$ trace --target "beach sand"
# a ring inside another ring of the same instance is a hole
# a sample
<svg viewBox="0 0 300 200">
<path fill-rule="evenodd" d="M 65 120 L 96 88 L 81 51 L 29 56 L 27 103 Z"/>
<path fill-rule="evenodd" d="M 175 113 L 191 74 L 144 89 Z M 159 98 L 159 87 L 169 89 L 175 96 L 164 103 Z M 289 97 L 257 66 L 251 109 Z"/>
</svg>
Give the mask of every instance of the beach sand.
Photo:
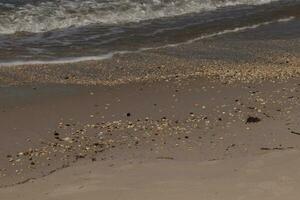
<svg viewBox="0 0 300 200">
<path fill-rule="evenodd" d="M 299 116 L 300 111 L 299 46 L 298 29 L 288 34 L 280 27 L 274 26 L 269 30 L 265 28 L 256 30 L 256 37 L 251 31 L 214 38 L 187 45 L 133 54 L 116 56 L 111 60 L 59 65 L 24 66 L 0 68 L 2 86 L 0 90 L 0 186 L 0 199 L 24 200 L 59 199 L 184 199 L 299 199 L 299 192 L 297 188 L 298 179 L 300 135 Z M 269 40 L 260 39 L 259 34 L 276 30 L 282 30 Z"/>
</svg>

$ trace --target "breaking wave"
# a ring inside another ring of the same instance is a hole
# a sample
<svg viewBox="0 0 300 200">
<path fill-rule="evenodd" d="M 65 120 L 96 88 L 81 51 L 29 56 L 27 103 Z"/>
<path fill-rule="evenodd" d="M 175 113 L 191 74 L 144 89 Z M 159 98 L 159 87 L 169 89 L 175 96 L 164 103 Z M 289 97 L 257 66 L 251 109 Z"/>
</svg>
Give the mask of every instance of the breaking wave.
<svg viewBox="0 0 300 200">
<path fill-rule="evenodd" d="M 178 45 L 190 44 L 197 41 L 210 38 L 215 37 L 226 34 L 244 31 L 258 28 L 262 26 L 264 26 L 275 23 L 282 23 L 290 21 L 296 18 L 292 17 L 289 17 L 287 18 L 283 18 L 276 20 L 261 23 L 249 26 L 238 27 L 217 32 L 205 35 L 185 41 L 180 43 L 168 44 L 157 47 L 141 48 L 136 50 L 130 51 L 129 50 L 125 51 L 119 51 L 109 52 L 109 53 L 97 56 L 86 56 L 73 58 L 69 58 L 59 59 L 51 61 L 36 60 L 28 61 L 20 61 L 4 62 L 0 62 L 0 67 L 12 66 L 29 65 L 34 65 L 53 64 L 57 64 L 72 63 L 88 61 L 96 61 L 100 60 L 109 59 L 113 57 L 115 55 L 119 54 L 119 55 L 131 53 L 136 53 L 150 50 L 166 48 L 180 46 Z"/>
<path fill-rule="evenodd" d="M 191 13 L 196 13 L 214 10 L 223 7 L 241 5 L 256 5 L 269 3 L 276 0 L 55 0 L 45 1 L 25 0 L 20 4 L 4 3 L 0 3 L 0 34 L 13 34 L 17 32 L 45 32 L 57 29 L 61 29 L 71 27 L 79 27 L 94 24 L 109 25 L 136 22 L 153 19 L 181 15 Z"/>
</svg>

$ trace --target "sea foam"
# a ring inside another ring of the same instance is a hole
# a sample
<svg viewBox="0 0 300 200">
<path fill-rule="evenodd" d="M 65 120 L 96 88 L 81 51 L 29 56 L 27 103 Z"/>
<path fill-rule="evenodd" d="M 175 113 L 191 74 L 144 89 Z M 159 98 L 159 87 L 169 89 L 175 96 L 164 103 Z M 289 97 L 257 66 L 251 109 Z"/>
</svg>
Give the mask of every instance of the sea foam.
<svg viewBox="0 0 300 200">
<path fill-rule="evenodd" d="M 277 0 L 108 0 L 58 0 L 42 1 L 38 3 L 24 3 L 26 0 L 21 5 L 17 6 L 7 3 L 0 3 L 0 34 L 13 34 L 17 32 L 31 32 L 35 33 L 40 32 L 45 32 L 57 29 L 61 29 L 71 27 L 79 27 L 94 24 L 109 25 L 136 22 L 153 19 L 176 16 L 191 13 L 196 13 L 214 10 L 223 7 L 241 5 L 256 5 L 269 3 Z"/>
</svg>

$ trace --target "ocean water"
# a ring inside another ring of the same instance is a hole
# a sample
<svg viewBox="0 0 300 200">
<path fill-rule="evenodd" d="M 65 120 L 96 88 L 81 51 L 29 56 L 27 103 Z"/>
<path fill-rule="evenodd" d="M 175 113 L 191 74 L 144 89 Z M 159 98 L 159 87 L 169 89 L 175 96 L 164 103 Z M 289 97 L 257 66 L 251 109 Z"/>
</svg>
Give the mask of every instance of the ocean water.
<svg viewBox="0 0 300 200">
<path fill-rule="evenodd" d="M 109 58 L 115 54 L 122 53 L 141 51 L 153 48 L 162 48 L 168 46 L 172 46 L 205 38 L 255 28 L 273 23 L 284 23 L 288 21 L 298 19 L 300 15 L 300 0 L 0 0 L 0 65 L 5 65 L 29 63 L 42 63 L 71 62 L 84 60 Z"/>
</svg>

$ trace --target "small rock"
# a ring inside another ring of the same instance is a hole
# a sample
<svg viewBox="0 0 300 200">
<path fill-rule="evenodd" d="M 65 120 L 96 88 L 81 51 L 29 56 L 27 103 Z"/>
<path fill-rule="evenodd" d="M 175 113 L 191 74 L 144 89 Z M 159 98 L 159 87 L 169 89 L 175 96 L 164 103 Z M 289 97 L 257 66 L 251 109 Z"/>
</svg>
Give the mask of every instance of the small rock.
<svg viewBox="0 0 300 200">
<path fill-rule="evenodd" d="M 261 121 L 261 119 L 257 117 L 255 117 L 249 116 L 246 121 L 246 123 L 256 123 Z"/>
</svg>

